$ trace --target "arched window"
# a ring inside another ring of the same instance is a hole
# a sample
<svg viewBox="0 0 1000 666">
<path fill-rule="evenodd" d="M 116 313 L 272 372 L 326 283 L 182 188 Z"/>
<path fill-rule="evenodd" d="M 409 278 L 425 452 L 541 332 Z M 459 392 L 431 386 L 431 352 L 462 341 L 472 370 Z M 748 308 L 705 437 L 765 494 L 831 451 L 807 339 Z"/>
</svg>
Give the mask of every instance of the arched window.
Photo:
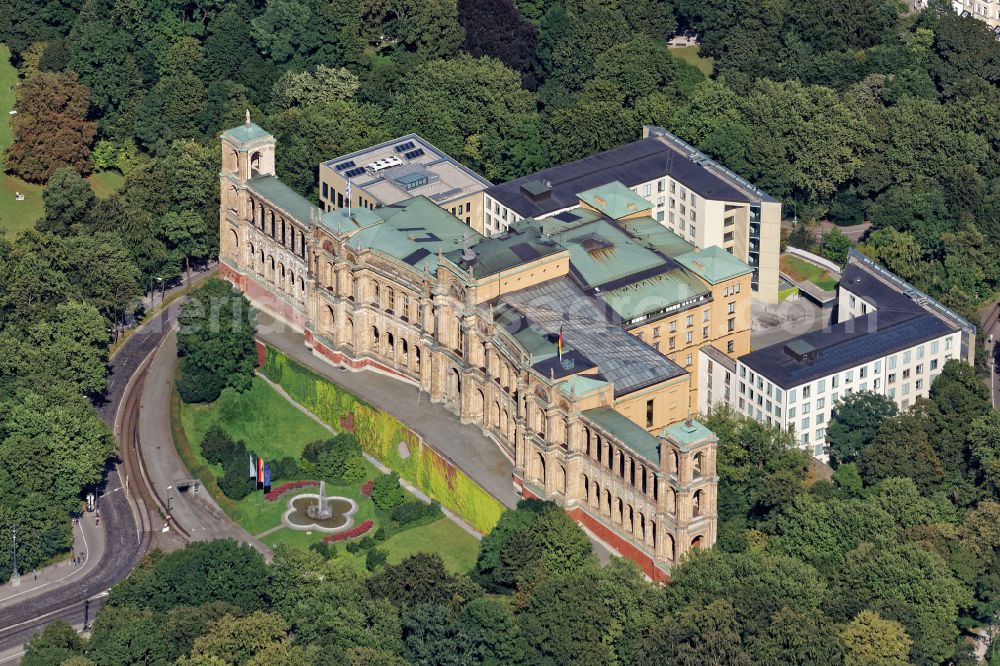
<svg viewBox="0 0 1000 666">
<path fill-rule="evenodd" d="M 693 456 L 693 478 L 697 479 L 702 477 L 703 454 L 700 451 Z"/>
<path fill-rule="evenodd" d="M 671 450 L 669 454 L 669 465 L 668 472 L 675 475 L 678 474 L 679 465 L 678 456 L 676 451 Z"/>
<path fill-rule="evenodd" d="M 372 290 L 373 298 L 373 302 L 380 305 L 381 301 L 380 296 L 381 296 L 380 291 L 380 286 L 378 282 L 373 282 Z"/>
<path fill-rule="evenodd" d="M 402 362 L 404 366 L 409 364 L 408 363 L 409 356 L 408 351 L 408 343 L 405 338 L 401 340 Z"/>
<path fill-rule="evenodd" d="M 380 341 L 380 335 L 379 331 L 377 327 L 372 327 L 372 342 L 373 346 L 377 349 L 379 345 Z"/>
<path fill-rule="evenodd" d="M 560 465 L 559 469 L 559 473 L 558 484 L 557 490 L 562 493 L 566 493 L 566 486 L 567 476 L 565 467 Z"/>
<path fill-rule="evenodd" d="M 387 309 L 394 312 L 395 302 L 395 291 L 391 288 L 387 288 L 386 292 L 387 300 Z"/>
<path fill-rule="evenodd" d="M 691 549 L 700 549 L 703 544 L 703 538 L 700 534 L 691 541 Z"/>
<path fill-rule="evenodd" d="M 541 453 L 537 454 L 538 474 L 538 480 L 541 486 L 544 487 L 546 482 L 546 465 L 545 458 Z"/>
<path fill-rule="evenodd" d="M 415 347 L 415 371 L 419 374 L 421 367 L 421 351 L 419 347 Z"/>
<path fill-rule="evenodd" d="M 698 490 L 693 494 L 692 501 L 692 518 L 696 518 L 700 516 L 702 511 L 702 507 L 703 497 L 704 494 L 702 490 Z"/>
<path fill-rule="evenodd" d="M 250 155 L 250 162 L 251 176 L 256 175 L 260 170 L 261 159 L 261 155 L 259 151 L 256 151 Z"/>
</svg>

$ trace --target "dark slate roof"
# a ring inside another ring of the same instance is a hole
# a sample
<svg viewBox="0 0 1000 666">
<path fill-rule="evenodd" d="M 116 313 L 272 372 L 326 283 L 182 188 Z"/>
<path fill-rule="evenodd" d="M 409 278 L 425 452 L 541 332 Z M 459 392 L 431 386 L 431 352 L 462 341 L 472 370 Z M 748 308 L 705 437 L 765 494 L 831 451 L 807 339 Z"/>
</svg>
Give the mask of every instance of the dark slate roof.
<svg viewBox="0 0 1000 666">
<path fill-rule="evenodd" d="M 556 351 L 557 334 L 561 327 L 564 332 L 564 359 L 573 358 L 576 362 L 574 371 L 579 372 L 596 366 L 606 379 L 614 383 L 615 395 L 620 396 L 686 374 L 685 370 L 610 320 L 597 302 L 587 297 L 567 276 L 501 296 L 494 304 L 497 322 L 504 326 L 506 321 L 517 330 L 508 330 L 535 359 L 535 369 L 548 376 L 551 369 L 557 376 L 561 375 L 551 360 Z M 520 312 L 521 318 L 511 317 L 512 311 Z"/>
<path fill-rule="evenodd" d="M 959 324 L 935 313 L 935 308 L 915 299 L 923 294 L 906 292 L 909 286 L 901 281 L 898 289 L 875 276 L 875 271 L 884 270 L 879 267 L 867 267 L 853 252 L 842 273 L 841 287 L 871 303 L 875 308 L 874 312 L 741 356 L 741 362 L 786 389 L 850 368 L 936 338 L 959 329 Z"/>
<path fill-rule="evenodd" d="M 534 217 L 578 205 L 578 194 L 617 180 L 629 187 L 668 175 L 704 198 L 740 202 L 751 202 L 746 193 L 692 159 L 665 140 L 649 137 L 566 164 L 554 167 L 489 188 L 486 193 L 524 217 Z M 521 189 L 523 185 L 529 187 L 538 182 L 551 182 L 551 193 L 534 198 Z"/>
<path fill-rule="evenodd" d="M 837 372 L 848 369 L 939 337 L 955 329 L 936 316 L 923 313 L 915 317 L 884 327 L 878 311 L 822 330 L 806 334 L 793 340 L 813 347 L 815 356 L 801 361 L 797 360 L 785 349 L 791 341 L 773 345 L 740 357 L 741 362 L 783 388 L 789 389 Z"/>
</svg>

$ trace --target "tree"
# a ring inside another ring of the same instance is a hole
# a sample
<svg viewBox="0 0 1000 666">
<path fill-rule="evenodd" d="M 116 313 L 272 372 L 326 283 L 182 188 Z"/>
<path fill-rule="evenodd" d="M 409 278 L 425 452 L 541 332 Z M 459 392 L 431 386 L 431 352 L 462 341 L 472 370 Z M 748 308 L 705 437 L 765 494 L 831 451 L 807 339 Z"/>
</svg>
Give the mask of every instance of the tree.
<svg viewBox="0 0 1000 666">
<path fill-rule="evenodd" d="M 387 115 L 387 124 L 398 134 L 416 131 L 452 156 L 463 158 L 466 163 L 477 168 L 496 161 L 494 155 L 482 152 L 481 147 L 500 144 L 487 138 L 491 133 L 501 137 L 518 123 L 535 112 L 535 103 L 530 93 L 521 87 L 520 75 L 492 58 L 475 59 L 465 54 L 447 61 L 432 61 L 418 67 L 407 78 Z"/>
<path fill-rule="evenodd" d="M 871 443 L 863 449 L 858 457 L 858 469 L 867 486 L 872 485 L 880 480 L 892 477 L 911 477 L 924 492 L 928 492 L 943 480 L 943 467 L 928 439 L 926 418 L 919 415 L 903 414 L 888 419 L 883 422 Z"/>
<path fill-rule="evenodd" d="M 895 274 L 908 281 L 913 281 L 926 270 L 922 250 L 910 232 L 903 232 L 891 227 L 885 227 L 871 232 L 863 243 L 858 246 L 858 250 L 883 265 Z"/>
<path fill-rule="evenodd" d="M 227 663 L 250 666 L 260 663 L 277 663 L 273 661 L 258 662 L 258 658 L 278 646 L 286 646 L 290 643 L 287 624 L 281 616 L 261 611 L 257 611 L 245 617 L 225 616 L 215 623 L 208 633 L 195 639 L 192 653 L 192 658 L 217 657 Z"/>
<path fill-rule="evenodd" d="M 884 420 L 894 416 L 898 413 L 897 405 L 893 400 L 883 395 L 868 391 L 861 391 L 852 394 L 840 401 L 835 405 L 827 431 L 827 441 L 830 445 L 831 457 L 836 464 L 841 464 L 854 461 L 857 456 L 874 438 Z"/>
<path fill-rule="evenodd" d="M 367 580 L 367 588 L 373 597 L 391 600 L 396 605 L 403 608 L 417 606 L 421 604 L 442 604 L 454 601 L 459 603 L 470 600 L 481 595 L 483 591 L 466 578 L 453 576 L 446 571 L 440 556 L 436 554 L 419 553 L 408 557 L 398 564 L 384 567 Z"/>
<path fill-rule="evenodd" d="M 246 298 L 227 283 L 217 279 L 209 279 L 199 284 L 183 304 L 179 313 L 178 350 L 181 361 L 178 389 L 185 400 L 197 398 L 214 400 L 223 387 L 228 386 L 240 391 L 248 390 L 257 362 L 254 316 Z M 211 382 L 211 391 L 198 391 L 198 385 L 202 380 Z"/>
<path fill-rule="evenodd" d="M 179 551 L 151 556 L 123 582 L 114 587 L 107 603 L 114 607 L 137 606 L 162 611 L 181 605 L 199 605 L 219 601 L 231 604 L 245 612 L 257 610 L 263 606 L 268 582 L 268 572 L 262 556 L 250 546 L 229 539 L 194 543 Z"/>
<path fill-rule="evenodd" d="M 191 121 L 202 112 L 205 102 L 205 86 L 201 79 L 191 71 L 181 70 L 161 77 L 141 102 L 136 113 L 134 134 L 139 143 L 156 154 L 163 154 L 170 142 L 180 139 L 192 139 L 198 135 L 198 126 Z"/>
<path fill-rule="evenodd" d="M 533 78 L 528 76 L 534 66 L 537 41 L 537 29 L 523 17 L 517 5 L 511 0 L 459 0 L 457 4 L 458 18 L 465 32 L 464 51 L 475 57 L 485 56 L 498 59 L 508 67 L 521 73 L 526 83 L 533 83 Z"/>
<path fill-rule="evenodd" d="M 134 314 L 137 305 L 136 301 L 143 291 L 139 283 L 140 273 L 121 238 L 115 233 L 100 232 L 67 238 L 64 244 L 66 255 L 66 274 L 84 299 L 95 307 L 108 320 L 124 327 L 126 318 Z"/>
<path fill-rule="evenodd" d="M 31 182 L 46 182 L 59 168 L 70 167 L 82 173 L 89 173 L 93 166 L 90 154 L 90 147 L 96 133 L 96 124 L 87 119 L 90 90 L 80 83 L 75 73 L 54 73 L 42 72 L 21 84 L 16 114 L 11 121 L 14 142 L 7 150 L 4 164 L 7 170 Z"/>
<path fill-rule="evenodd" d="M 816 2 L 797 4 L 789 7 L 787 19 L 800 38 L 818 51 L 843 51 L 868 48 L 892 38 L 898 29 L 898 4 L 892 0 L 820 0 Z"/>
<path fill-rule="evenodd" d="M 163 234 L 170 252 L 182 264 L 187 273 L 188 284 L 191 285 L 190 262 L 192 258 L 199 259 L 204 258 L 208 255 L 207 232 L 204 221 L 196 212 L 189 210 L 184 210 L 180 212 L 170 212 L 162 219 Z"/>
<path fill-rule="evenodd" d="M 840 666 L 843 662 L 842 646 L 838 637 L 827 632 L 831 621 L 822 613 L 794 611 L 784 607 L 772 616 L 771 621 L 764 631 L 749 640 L 748 651 L 753 655 L 755 663 L 814 665 Z"/>
<path fill-rule="evenodd" d="M 849 238 L 838 228 L 834 227 L 822 236 L 821 245 L 821 252 L 823 256 L 839 265 L 846 263 L 848 253 L 853 244 Z"/>
<path fill-rule="evenodd" d="M 463 607 L 458 616 L 458 641 L 462 648 L 466 662 L 480 664 L 487 666 L 499 666 L 503 664 L 519 663 L 524 649 L 522 637 L 514 615 L 508 605 L 499 600 L 485 597 L 472 600 Z"/>
<path fill-rule="evenodd" d="M 651 627 L 633 649 L 634 655 L 632 663 L 638 666 L 654 666 L 667 663 L 683 666 L 694 666 L 707 663 L 748 666 L 754 662 L 743 644 L 738 620 L 731 604 L 723 599 L 703 605 L 697 604 L 689 606 Z"/>
<path fill-rule="evenodd" d="M 390 509 L 400 504 L 405 498 L 403 491 L 399 484 L 399 475 L 395 472 L 381 475 L 375 479 L 372 491 L 371 498 L 376 507 L 385 510 Z"/>
<path fill-rule="evenodd" d="M 912 643 L 903 626 L 899 622 L 884 619 L 875 611 L 863 610 L 839 633 L 845 648 L 844 661 L 845 666 L 867 666 L 873 664 L 884 666 L 904 666 L 909 663 L 908 652 Z"/>
<path fill-rule="evenodd" d="M 22 662 L 26 666 L 47 666 L 51 664 L 60 664 L 74 656 L 78 656 L 82 654 L 83 643 L 76 631 L 65 622 L 61 620 L 57 620 L 45 626 L 44 630 L 32 638 L 27 644 Z"/>
<path fill-rule="evenodd" d="M 994 495 L 1000 494 L 1000 412 L 992 409 L 988 414 L 973 421 L 968 436 L 970 449 L 979 470 L 987 483 L 993 490 Z"/>
<path fill-rule="evenodd" d="M 972 17 L 961 17 L 951 12 L 939 12 L 935 17 L 933 51 L 931 70 L 938 86 L 945 96 L 949 97 L 964 93 L 968 94 L 986 84 L 1000 87 L 1000 48 L 988 26 Z"/>
<path fill-rule="evenodd" d="M 375 4 L 380 10 L 380 21 L 397 43 L 408 51 L 418 53 L 430 58 L 443 58 L 457 53 L 465 39 L 465 33 L 459 22 L 456 0 L 386 0 Z"/>
<path fill-rule="evenodd" d="M 45 214 L 35 225 L 39 231 L 54 233 L 62 236 L 68 235 L 83 224 L 95 202 L 95 196 L 89 183 L 73 168 L 66 167 L 55 170 L 42 192 Z"/>
<path fill-rule="evenodd" d="M 309 106 L 315 104 L 327 104 L 346 100 L 354 96 L 359 86 L 358 77 L 345 68 L 332 68 L 321 64 L 316 67 L 315 72 L 297 72 L 287 71 L 275 86 L 275 94 L 282 99 L 285 107 L 300 106 Z"/>
</svg>

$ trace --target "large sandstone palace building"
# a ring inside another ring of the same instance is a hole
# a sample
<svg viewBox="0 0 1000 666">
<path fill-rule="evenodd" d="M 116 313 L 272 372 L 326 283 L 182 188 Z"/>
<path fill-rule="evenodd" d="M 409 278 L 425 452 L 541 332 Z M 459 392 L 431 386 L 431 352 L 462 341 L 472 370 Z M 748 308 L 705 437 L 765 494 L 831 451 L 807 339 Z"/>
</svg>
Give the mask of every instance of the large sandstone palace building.
<svg viewBox="0 0 1000 666">
<path fill-rule="evenodd" d="M 639 565 L 653 578 L 663 579 L 676 559 L 693 548 L 712 546 L 716 539 L 716 437 L 690 416 L 698 408 L 697 351 L 707 346 L 733 357 L 749 351 L 749 297 L 754 269 L 719 247 L 698 248 L 653 218 L 650 203 L 620 182 L 611 181 L 578 193 L 576 205 L 550 217 L 520 219 L 487 238 L 464 220 L 481 212 L 484 183 L 461 170 L 442 175 L 466 184 L 471 192 L 433 199 L 420 193 L 425 169 L 405 164 L 323 164 L 320 178 L 361 168 L 367 181 L 364 187 L 327 189 L 321 209 L 282 183 L 275 174 L 275 139 L 249 119 L 221 135 L 220 271 L 255 304 L 303 332 L 304 345 L 331 362 L 388 373 L 419 388 L 463 421 L 477 425 L 513 462 L 513 485 L 523 496 L 551 499 L 563 505 L 572 516 Z M 390 203 L 372 201 L 392 194 L 377 178 L 397 179 L 409 194 Z"/>
</svg>

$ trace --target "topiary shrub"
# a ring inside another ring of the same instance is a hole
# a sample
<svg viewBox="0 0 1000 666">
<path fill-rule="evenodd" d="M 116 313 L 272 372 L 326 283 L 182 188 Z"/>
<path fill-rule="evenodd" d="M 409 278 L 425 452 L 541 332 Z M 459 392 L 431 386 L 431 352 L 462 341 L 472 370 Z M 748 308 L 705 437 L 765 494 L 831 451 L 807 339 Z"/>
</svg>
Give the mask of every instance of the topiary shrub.
<svg viewBox="0 0 1000 666">
<path fill-rule="evenodd" d="M 430 516 L 437 517 L 441 515 L 440 505 L 436 503 L 426 504 L 418 500 L 414 501 L 405 502 L 393 508 L 390 513 L 390 518 L 401 526 L 407 525 Z"/>
<path fill-rule="evenodd" d="M 399 475 L 395 472 L 382 475 L 376 478 L 372 491 L 371 499 L 378 508 L 384 510 L 388 510 L 400 504 L 404 501 L 405 497 L 403 490 L 399 484 Z"/>
<path fill-rule="evenodd" d="M 219 480 L 219 487 L 226 496 L 234 500 L 239 500 L 245 497 L 256 489 L 256 479 L 249 476 L 250 454 L 247 450 L 244 442 L 240 441 L 233 445 L 231 455 L 222 461 L 223 475 Z"/>
</svg>

